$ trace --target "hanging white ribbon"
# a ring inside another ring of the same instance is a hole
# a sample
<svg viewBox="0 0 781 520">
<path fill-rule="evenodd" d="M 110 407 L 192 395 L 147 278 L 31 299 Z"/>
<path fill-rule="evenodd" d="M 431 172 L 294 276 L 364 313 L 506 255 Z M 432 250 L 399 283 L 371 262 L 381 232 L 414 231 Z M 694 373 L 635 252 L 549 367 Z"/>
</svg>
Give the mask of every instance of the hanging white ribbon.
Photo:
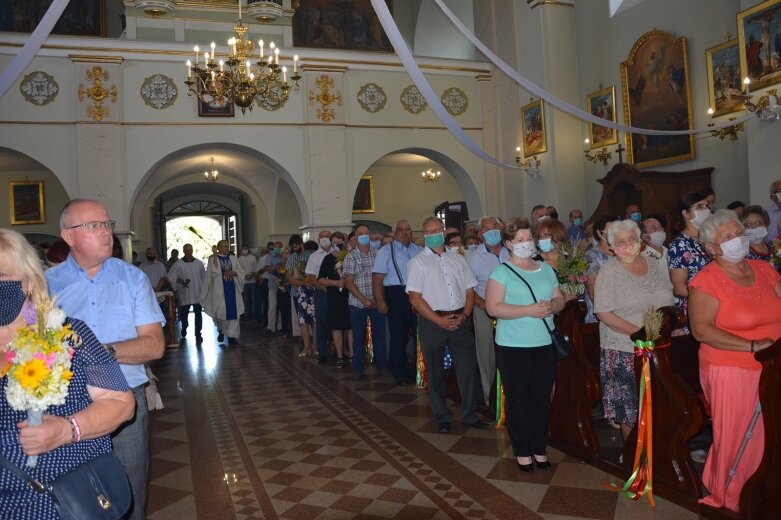
<svg viewBox="0 0 781 520">
<path fill-rule="evenodd" d="M 605 127 L 626 132 L 649 135 L 686 135 L 704 133 L 733 126 L 751 120 L 754 116 L 750 113 L 741 118 L 703 129 L 681 130 L 674 131 L 656 130 L 640 128 L 619 124 L 596 116 L 564 101 L 551 94 L 523 76 L 502 60 L 480 41 L 452 12 L 444 3 L 443 0 L 434 0 L 441 10 L 469 41 L 474 45 L 494 64 L 517 83 L 536 96 L 543 99 L 551 105 L 579 119 Z"/>
<path fill-rule="evenodd" d="M 475 155 L 488 162 L 497 166 L 511 169 L 520 170 L 517 166 L 502 162 L 486 152 L 469 137 L 446 109 L 437 95 L 422 73 L 398 28 L 384 0 L 371 0 L 374 9 L 395 51 L 413 82 L 429 105 L 436 116 L 455 138 L 460 143 Z"/>
<path fill-rule="evenodd" d="M 24 71 L 38 52 L 43 44 L 49 36 L 54 26 L 69 3 L 69 0 L 54 0 L 41 20 L 25 43 L 22 49 L 13 59 L 0 76 L 0 98 L 4 95 L 10 87 L 14 84 Z"/>
</svg>

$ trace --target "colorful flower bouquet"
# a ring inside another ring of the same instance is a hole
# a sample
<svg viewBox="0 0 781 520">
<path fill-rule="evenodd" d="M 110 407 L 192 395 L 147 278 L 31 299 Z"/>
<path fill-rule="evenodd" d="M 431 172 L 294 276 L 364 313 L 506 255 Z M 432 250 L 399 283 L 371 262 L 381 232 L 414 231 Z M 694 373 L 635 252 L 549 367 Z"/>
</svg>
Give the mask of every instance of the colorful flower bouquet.
<svg viewBox="0 0 781 520">
<path fill-rule="evenodd" d="M 770 263 L 777 271 L 781 272 L 781 239 L 777 239 L 771 243 L 771 254 Z"/>
<path fill-rule="evenodd" d="M 8 376 L 6 397 L 9 404 L 14 410 L 27 412 L 28 423 L 34 426 L 42 423 L 43 413 L 49 406 L 64 404 L 68 393 L 68 387 L 72 377 L 71 364 L 75 349 L 81 345 L 81 340 L 69 325 L 65 325 L 65 313 L 55 306 L 52 300 L 46 300 L 37 306 L 37 312 L 31 308 L 24 310 L 28 325 L 19 329 L 15 337 L 9 344 L 5 353 L 8 364 L 0 376 Z M 26 465 L 33 468 L 37 463 L 37 456 L 29 456 Z"/>
<path fill-rule="evenodd" d="M 585 283 L 588 278 L 585 274 L 588 268 L 588 264 L 585 259 L 584 252 L 578 248 L 576 244 L 572 244 L 564 247 L 566 255 L 559 260 L 557 274 L 556 272 L 561 291 L 565 294 L 576 295 L 582 295 L 585 291 Z"/>
</svg>

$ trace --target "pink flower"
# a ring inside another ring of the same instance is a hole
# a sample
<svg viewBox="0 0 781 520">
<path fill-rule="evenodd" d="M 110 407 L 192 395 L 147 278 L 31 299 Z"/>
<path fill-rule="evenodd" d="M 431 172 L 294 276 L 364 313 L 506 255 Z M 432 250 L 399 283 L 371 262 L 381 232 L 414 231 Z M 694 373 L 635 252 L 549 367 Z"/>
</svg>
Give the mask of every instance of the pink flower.
<svg viewBox="0 0 781 520">
<path fill-rule="evenodd" d="M 54 353 L 49 354 L 48 356 L 40 352 L 36 352 L 33 356 L 34 359 L 38 359 L 44 362 L 47 368 L 51 369 L 52 366 L 56 360 L 56 354 Z"/>
<path fill-rule="evenodd" d="M 572 274 L 571 273 L 568 277 L 568 281 L 571 283 L 573 283 L 577 280 L 575 280 L 575 276 Z"/>
<path fill-rule="evenodd" d="M 6 361 L 8 364 L 12 364 L 16 354 L 14 351 L 10 350 L 9 349 L 6 353 Z"/>
</svg>

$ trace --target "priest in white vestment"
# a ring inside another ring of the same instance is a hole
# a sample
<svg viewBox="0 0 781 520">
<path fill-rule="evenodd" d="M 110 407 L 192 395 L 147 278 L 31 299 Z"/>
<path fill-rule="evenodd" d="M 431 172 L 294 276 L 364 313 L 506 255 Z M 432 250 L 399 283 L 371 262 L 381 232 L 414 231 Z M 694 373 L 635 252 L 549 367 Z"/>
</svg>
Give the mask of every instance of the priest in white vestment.
<svg viewBox="0 0 781 520">
<path fill-rule="evenodd" d="M 205 282 L 200 294 L 200 302 L 205 312 L 212 317 L 218 329 L 218 342 L 222 342 L 227 335 L 229 344 L 235 345 L 240 335 L 240 326 L 239 317 L 244 311 L 244 305 L 242 295 L 245 273 L 235 256 L 229 254 L 229 246 L 227 240 L 221 240 L 217 245 L 217 253 L 209 258 L 207 262 Z"/>
</svg>

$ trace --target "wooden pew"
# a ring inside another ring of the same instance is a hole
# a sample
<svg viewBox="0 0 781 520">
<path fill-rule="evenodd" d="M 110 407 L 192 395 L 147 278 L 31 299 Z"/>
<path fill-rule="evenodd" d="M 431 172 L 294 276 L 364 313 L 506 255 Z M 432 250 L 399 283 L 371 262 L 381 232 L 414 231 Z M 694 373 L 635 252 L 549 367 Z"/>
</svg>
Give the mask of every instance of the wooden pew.
<svg viewBox="0 0 781 520">
<path fill-rule="evenodd" d="M 549 423 L 549 444 L 576 457 L 589 461 L 593 460 L 600 451 L 599 441 L 593 425 L 591 414 L 594 407 L 600 400 L 599 375 L 599 365 L 589 360 L 589 355 L 594 349 L 594 339 L 596 339 L 597 362 L 599 358 L 598 329 L 595 337 L 586 330 L 595 328 L 582 322 L 586 312 L 585 304 L 577 301 L 570 301 L 556 318 L 556 326 L 570 339 L 573 348 L 569 356 L 558 361 L 554 394 L 552 399 Z"/>
</svg>

